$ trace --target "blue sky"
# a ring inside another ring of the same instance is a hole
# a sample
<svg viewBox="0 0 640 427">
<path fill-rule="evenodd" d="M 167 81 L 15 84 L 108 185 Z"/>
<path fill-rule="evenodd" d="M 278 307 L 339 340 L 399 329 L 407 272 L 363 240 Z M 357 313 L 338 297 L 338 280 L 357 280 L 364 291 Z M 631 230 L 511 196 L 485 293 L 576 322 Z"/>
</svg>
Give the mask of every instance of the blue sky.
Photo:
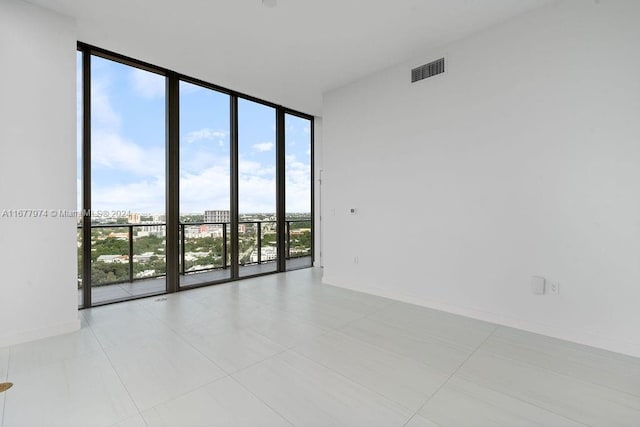
<svg viewBox="0 0 640 427">
<path fill-rule="evenodd" d="M 165 77 L 97 57 L 92 57 L 92 201 L 94 210 L 123 210 L 139 213 L 163 213 L 165 201 Z M 181 81 L 180 90 L 180 171 L 181 213 L 201 213 L 207 209 L 229 209 L 229 150 L 229 99 L 227 95 Z M 275 109 L 240 98 L 239 103 L 239 213 L 275 212 Z M 287 212 L 310 212 L 310 121 L 287 115 L 285 120 L 286 140 Z M 78 143 L 80 147 L 81 125 L 79 121 L 78 130 Z"/>
</svg>

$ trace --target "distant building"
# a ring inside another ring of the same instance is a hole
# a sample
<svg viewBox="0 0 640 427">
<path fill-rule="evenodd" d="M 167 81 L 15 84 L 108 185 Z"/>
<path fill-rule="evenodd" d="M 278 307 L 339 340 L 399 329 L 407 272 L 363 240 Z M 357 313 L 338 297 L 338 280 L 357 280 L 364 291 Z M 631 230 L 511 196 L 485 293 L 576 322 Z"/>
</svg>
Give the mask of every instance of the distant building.
<svg viewBox="0 0 640 427">
<path fill-rule="evenodd" d="M 133 213 L 135 214 L 129 214 L 127 218 L 129 224 L 137 224 L 141 222 L 141 215 L 137 213 Z"/>
<path fill-rule="evenodd" d="M 126 255 L 101 255 L 97 257 L 97 262 L 110 263 L 124 263 L 128 262 L 128 256 Z"/>
<path fill-rule="evenodd" d="M 260 261 L 263 262 L 273 261 L 277 259 L 277 247 L 266 246 L 261 248 Z M 256 250 L 251 253 L 250 260 L 251 263 L 258 263 L 258 254 Z"/>
<path fill-rule="evenodd" d="M 110 234 L 109 232 L 108 238 L 113 238 L 119 240 L 128 240 L 129 236 L 130 235 L 126 232 L 117 233 L 115 232 L 111 232 Z"/>
<path fill-rule="evenodd" d="M 137 255 L 133 255 L 133 257 L 132 261 L 135 263 L 145 263 L 150 261 L 152 256 L 155 256 L 154 252 L 147 252 Z"/>
<path fill-rule="evenodd" d="M 290 230 L 290 235 L 293 236 L 299 236 L 305 233 L 310 233 L 312 229 L 308 228 L 301 228 L 299 229 L 294 229 Z"/>
<path fill-rule="evenodd" d="M 230 222 L 230 211 L 226 210 L 206 210 L 204 213 L 204 222 L 215 223 L 226 223 Z"/>
<path fill-rule="evenodd" d="M 137 237 L 145 237 L 149 236 L 162 237 L 166 237 L 166 227 L 162 224 L 152 224 L 146 225 L 141 225 L 140 227 L 136 227 L 137 233 Z"/>
</svg>

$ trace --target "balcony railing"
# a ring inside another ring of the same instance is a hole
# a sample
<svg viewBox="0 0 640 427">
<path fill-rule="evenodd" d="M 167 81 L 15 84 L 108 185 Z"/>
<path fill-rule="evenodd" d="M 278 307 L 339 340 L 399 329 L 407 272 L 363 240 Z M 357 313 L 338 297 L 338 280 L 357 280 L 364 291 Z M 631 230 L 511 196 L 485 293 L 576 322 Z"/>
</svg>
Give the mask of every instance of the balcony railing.
<svg viewBox="0 0 640 427">
<path fill-rule="evenodd" d="M 99 224 L 91 226 L 92 244 L 92 286 L 100 286 L 162 277 L 166 275 L 165 241 L 166 231 L 166 223 L 144 223 L 142 224 Z M 230 222 L 189 222 L 180 224 L 180 275 L 186 275 L 202 272 L 230 268 L 231 258 L 229 249 L 230 243 Z M 277 258 L 276 241 L 276 221 L 239 221 L 239 266 L 254 265 L 276 262 Z M 285 256 L 286 260 L 311 256 L 311 220 L 307 219 L 285 220 Z M 78 236 L 82 235 L 82 229 L 78 226 Z M 79 286 L 82 276 L 79 270 Z"/>
</svg>

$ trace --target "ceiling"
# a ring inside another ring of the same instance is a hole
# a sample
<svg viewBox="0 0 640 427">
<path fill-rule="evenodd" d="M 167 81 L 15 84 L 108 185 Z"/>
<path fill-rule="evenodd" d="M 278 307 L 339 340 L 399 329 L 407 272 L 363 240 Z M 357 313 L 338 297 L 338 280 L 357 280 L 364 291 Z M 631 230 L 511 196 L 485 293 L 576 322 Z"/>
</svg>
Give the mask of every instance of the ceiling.
<svg viewBox="0 0 640 427">
<path fill-rule="evenodd" d="M 350 82 L 376 71 L 409 59 L 429 48 L 444 45 L 554 0 L 279 0 L 275 8 L 264 7 L 260 0 L 30 0 L 30 2 L 77 19 L 79 40 L 225 87 L 317 116 L 322 116 L 322 93 Z"/>
</svg>

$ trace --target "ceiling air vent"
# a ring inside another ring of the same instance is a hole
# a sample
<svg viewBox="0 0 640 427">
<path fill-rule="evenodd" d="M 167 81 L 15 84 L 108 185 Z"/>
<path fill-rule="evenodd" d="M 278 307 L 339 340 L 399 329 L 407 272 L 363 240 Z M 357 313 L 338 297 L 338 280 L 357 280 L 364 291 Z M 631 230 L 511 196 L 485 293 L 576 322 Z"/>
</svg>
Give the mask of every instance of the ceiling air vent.
<svg viewBox="0 0 640 427">
<path fill-rule="evenodd" d="M 411 70 L 411 79 L 412 83 L 443 73 L 444 73 L 445 69 L 445 60 L 446 59 L 442 58 L 429 63 Z"/>
</svg>

